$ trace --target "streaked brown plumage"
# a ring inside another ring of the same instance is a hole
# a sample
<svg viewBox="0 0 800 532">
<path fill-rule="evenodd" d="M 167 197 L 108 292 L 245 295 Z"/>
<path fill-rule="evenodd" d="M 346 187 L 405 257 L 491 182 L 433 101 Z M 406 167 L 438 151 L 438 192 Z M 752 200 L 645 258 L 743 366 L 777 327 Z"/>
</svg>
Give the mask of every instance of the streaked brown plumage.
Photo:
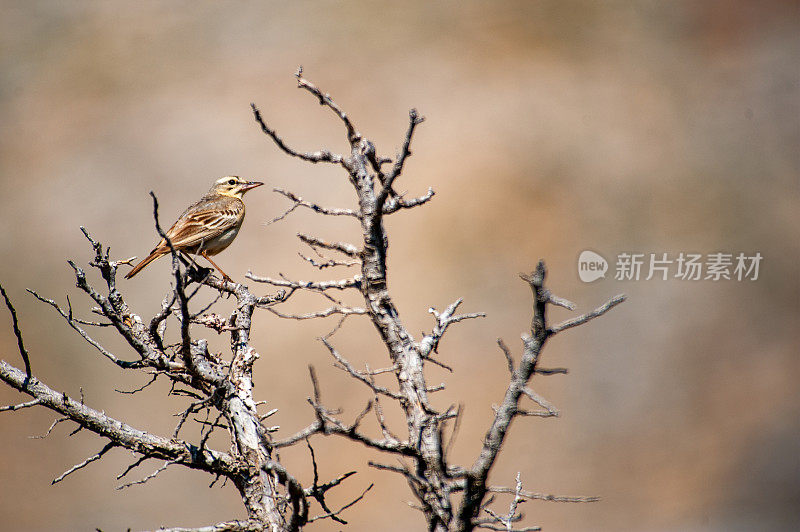
<svg viewBox="0 0 800 532">
<path fill-rule="evenodd" d="M 245 181 L 236 176 L 226 176 L 217 180 L 206 195 L 188 208 L 184 212 L 166 233 L 176 251 L 200 255 L 207 259 L 223 276 L 227 280 L 231 279 L 209 258 L 222 251 L 230 245 L 237 235 L 245 216 L 245 207 L 241 197 L 249 190 L 264 183 Z M 162 239 L 149 255 L 132 269 L 124 278 L 130 279 L 155 259 L 170 253 L 166 240 Z"/>
</svg>

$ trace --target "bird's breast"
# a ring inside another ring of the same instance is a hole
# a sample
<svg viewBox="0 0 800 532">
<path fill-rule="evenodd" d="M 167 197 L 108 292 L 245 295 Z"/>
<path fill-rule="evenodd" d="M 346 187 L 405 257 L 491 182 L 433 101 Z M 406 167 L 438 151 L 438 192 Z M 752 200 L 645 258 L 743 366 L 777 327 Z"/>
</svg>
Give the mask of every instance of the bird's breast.
<svg viewBox="0 0 800 532">
<path fill-rule="evenodd" d="M 219 236 L 206 243 L 203 248 L 207 254 L 214 255 L 222 251 L 232 243 L 236 236 L 240 228 L 238 224 L 224 232 Z"/>
</svg>

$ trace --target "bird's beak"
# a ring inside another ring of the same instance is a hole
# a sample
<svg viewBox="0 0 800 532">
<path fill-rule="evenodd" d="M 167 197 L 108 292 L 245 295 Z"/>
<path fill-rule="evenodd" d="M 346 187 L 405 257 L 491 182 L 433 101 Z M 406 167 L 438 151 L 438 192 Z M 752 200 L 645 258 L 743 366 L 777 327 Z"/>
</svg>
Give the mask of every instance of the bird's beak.
<svg viewBox="0 0 800 532">
<path fill-rule="evenodd" d="M 242 192 L 248 191 L 249 190 L 263 185 L 264 183 L 260 182 L 256 182 L 255 181 L 251 182 L 248 182 L 241 187 Z"/>
</svg>

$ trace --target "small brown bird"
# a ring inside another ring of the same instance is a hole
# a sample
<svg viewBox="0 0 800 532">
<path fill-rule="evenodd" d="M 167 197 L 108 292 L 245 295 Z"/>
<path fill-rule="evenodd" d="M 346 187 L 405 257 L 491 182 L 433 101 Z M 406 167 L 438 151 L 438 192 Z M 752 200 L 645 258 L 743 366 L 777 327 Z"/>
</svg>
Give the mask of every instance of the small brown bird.
<svg viewBox="0 0 800 532">
<path fill-rule="evenodd" d="M 225 280 L 230 281 L 230 277 L 209 257 L 219 253 L 229 246 L 236 237 L 245 217 L 245 206 L 242 200 L 243 195 L 250 189 L 263 185 L 263 183 L 245 181 L 236 176 L 226 176 L 217 180 L 206 195 L 188 208 L 184 212 L 166 233 L 175 251 L 200 255 L 210 262 L 223 276 Z M 166 239 L 162 239 L 149 255 L 132 269 L 124 278 L 130 279 L 155 259 L 170 253 Z"/>
</svg>

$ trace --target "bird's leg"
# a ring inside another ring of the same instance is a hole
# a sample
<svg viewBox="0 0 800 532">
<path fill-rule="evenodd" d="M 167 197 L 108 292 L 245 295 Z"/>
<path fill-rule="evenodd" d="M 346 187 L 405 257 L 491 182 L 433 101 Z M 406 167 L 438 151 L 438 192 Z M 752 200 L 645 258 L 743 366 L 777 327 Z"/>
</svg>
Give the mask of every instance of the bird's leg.
<svg viewBox="0 0 800 532">
<path fill-rule="evenodd" d="M 199 252 L 201 256 L 202 256 L 212 264 L 222 275 L 224 281 L 229 282 L 233 282 L 231 278 L 212 260 L 205 250 Z"/>
<path fill-rule="evenodd" d="M 212 269 L 201 267 L 190 255 L 183 251 L 180 251 L 179 257 L 187 269 L 187 273 L 191 282 L 192 281 L 201 282 L 212 273 Z"/>
</svg>

